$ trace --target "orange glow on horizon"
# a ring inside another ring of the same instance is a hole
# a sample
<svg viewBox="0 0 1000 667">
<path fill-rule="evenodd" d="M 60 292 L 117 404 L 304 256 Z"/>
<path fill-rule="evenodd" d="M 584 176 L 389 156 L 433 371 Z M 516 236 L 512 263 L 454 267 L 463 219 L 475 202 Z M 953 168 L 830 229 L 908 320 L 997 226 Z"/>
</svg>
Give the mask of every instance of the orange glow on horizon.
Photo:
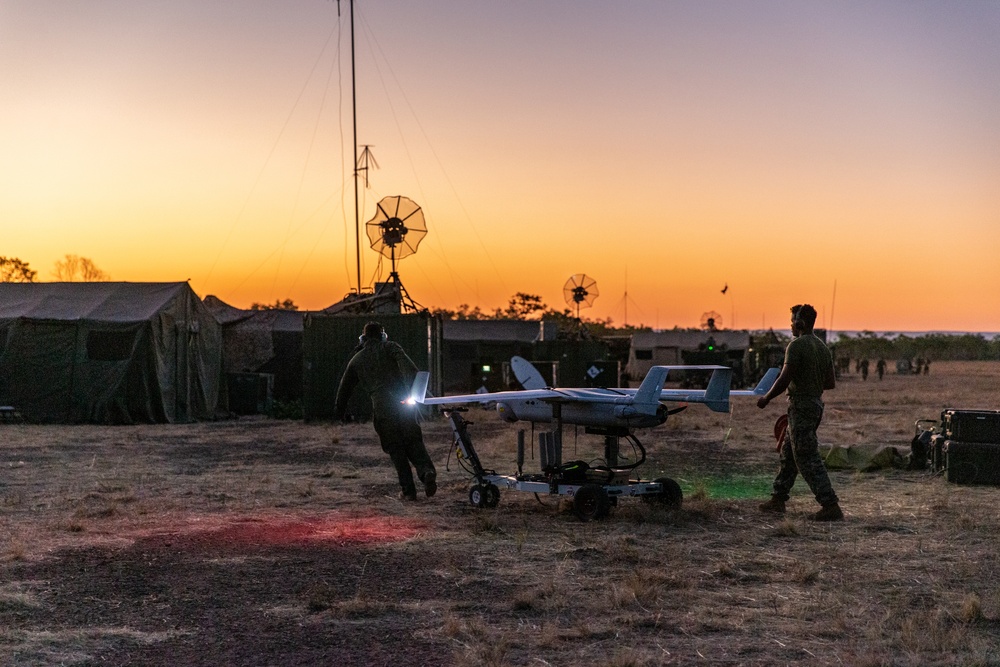
<svg viewBox="0 0 1000 667">
<path fill-rule="evenodd" d="M 1000 160 L 995 72 L 1000 68 L 1000 5 L 859 7 L 762 3 L 751 13 L 685 3 L 656 3 L 602 20 L 567 3 L 549 3 L 525 20 L 494 4 L 475 0 L 460 12 L 358 1 L 358 143 L 370 145 L 380 168 L 371 168 L 360 211 L 362 288 L 389 277 L 389 261 L 370 250 L 363 228 L 381 197 L 405 194 L 423 207 L 429 231 L 416 255 L 400 261 L 399 272 L 410 296 L 424 307 L 502 309 L 517 291 L 539 295 L 550 308 L 564 309 L 562 286 L 576 272 L 596 278 L 601 295 L 583 317 L 657 328 L 698 327 L 703 312 L 719 312 L 724 328 L 788 328 L 788 306 L 809 302 L 821 313 L 818 325 L 838 330 L 1000 332 Z M 66 253 L 90 258 L 115 281 L 189 281 L 195 291 L 241 307 L 291 298 L 302 310 L 326 308 L 357 287 L 350 82 L 346 25 L 334 2 L 284 6 L 253 0 L 238 8 L 179 0 L 168 5 L 136 0 L 127 11 L 38 0 L 8 11 L 0 25 L 1 83 L 11 102 L 0 107 L 2 255 L 24 259 L 46 281 Z"/>
</svg>

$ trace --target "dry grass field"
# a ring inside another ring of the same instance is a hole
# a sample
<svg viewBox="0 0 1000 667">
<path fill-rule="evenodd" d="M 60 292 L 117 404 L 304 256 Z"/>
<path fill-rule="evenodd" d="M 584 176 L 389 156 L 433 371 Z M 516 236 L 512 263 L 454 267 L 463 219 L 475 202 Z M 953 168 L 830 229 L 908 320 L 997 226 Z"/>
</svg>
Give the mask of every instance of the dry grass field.
<svg viewBox="0 0 1000 667">
<path fill-rule="evenodd" d="M 894 469 L 832 472 L 848 520 L 820 525 L 806 519 L 817 506 L 801 480 L 784 519 L 760 514 L 755 507 L 767 494 L 776 463 L 772 426 L 784 406 L 778 401 L 763 412 L 745 397 L 734 400 L 732 414 L 717 415 L 697 405 L 640 435 L 649 452 L 642 477 L 673 476 L 686 493 L 681 510 L 624 498 L 607 519 L 583 523 L 555 497 L 505 491 L 496 510 L 474 509 L 468 502 L 469 477 L 455 463 L 447 421 L 437 416 L 424 423 L 425 440 L 438 466 L 440 488 L 436 497 L 403 504 L 390 466 L 368 424 L 337 425 L 254 419 L 188 425 L 123 427 L 0 425 L 0 663 L 7 665 L 614 665 L 998 665 L 1000 656 L 1000 488 L 953 485 L 929 472 Z M 894 445 L 907 454 L 916 419 L 937 417 L 944 407 L 1000 409 L 1000 363 L 936 362 L 929 376 L 845 377 L 828 397 L 821 443 Z M 486 467 L 513 473 L 516 428 L 479 409 L 469 413 L 472 436 Z M 563 458 L 593 459 L 604 443 L 569 428 Z"/>
</svg>

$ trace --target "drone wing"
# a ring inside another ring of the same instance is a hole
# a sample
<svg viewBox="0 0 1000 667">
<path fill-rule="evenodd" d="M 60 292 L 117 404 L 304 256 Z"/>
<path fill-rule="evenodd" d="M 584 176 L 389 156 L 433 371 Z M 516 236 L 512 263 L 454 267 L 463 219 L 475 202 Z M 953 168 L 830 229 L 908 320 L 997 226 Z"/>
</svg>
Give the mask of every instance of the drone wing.
<svg viewBox="0 0 1000 667">
<path fill-rule="evenodd" d="M 531 399 L 545 400 L 558 399 L 565 396 L 556 390 L 548 389 L 543 389 L 516 391 L 507 391 L 487 393 L 478 393 L 440 397 L 427 396 L 427 389 L 429 382 L 429 373 L 425 371 L 418 371 L 406 403 L 428 405 L 461 405 L 496 402 L 508 399 L 518 399 L 522 400 Z"/>
<path fill-rule="evenodd" d="M 724 366 L 704 365 L 684 366 L 652 366 L 639 388 L 560 388 L 532 389 L 434 397 L 426 396 L 429 374 L 425 371 L 418 372 L 408 402 L 426 405 L 450 405 L 483 404 L 493 402 L 535 400 L 551 403 L 611 403 L 644 405 L 664 401 L 692 402 L 705 404 L 711 411 L 728 412 L 732 370 Z M 671 370 L 713 370 L 708 387 L 703 390 L 663 389 L 663 384 Z"/>
</svg>

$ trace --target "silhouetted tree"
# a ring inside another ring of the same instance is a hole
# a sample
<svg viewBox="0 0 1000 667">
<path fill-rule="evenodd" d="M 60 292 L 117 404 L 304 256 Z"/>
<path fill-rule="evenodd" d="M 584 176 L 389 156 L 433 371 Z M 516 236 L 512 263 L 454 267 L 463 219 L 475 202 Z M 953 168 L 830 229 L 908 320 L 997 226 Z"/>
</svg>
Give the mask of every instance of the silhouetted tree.
<svg viewBox="0 0 1000 667">
<path fill-rule="evenodd" d="M 540 315 L 545 312 L 548 308 L 540 296 L 519 292 L 510 298 L 507 309 L 503 313 L 504 316 L 511 319 L 532 319 L 536 314 Z"/>
<path fill-rule="evenodd" d="M 287 298 L 284 300 L 276 300 L 274 304 L 266 304 L 255 302 L 251 304 L 250 309 L 253 310 L 278 310 L 297 311 L 298 307 L 291 298 Z"/>
<path fill-rule="evenodd" d="M 55 262 L 54 276 L 58 281 L 72 282 L 76 281 L 89 282 L 99 282 L 110 281 L 110 276 L 98 267 L 91 259 L 70 254 L 66 254 L 63 260 Z"/>
<path fill-rule="evenodd" d="M 19 283 L 30 282 L 34 282 L 37 272 L 31 269 L 27 263 L 17 258 L 0 257 L 0 282 L 15 282 Z"/>
</svg>

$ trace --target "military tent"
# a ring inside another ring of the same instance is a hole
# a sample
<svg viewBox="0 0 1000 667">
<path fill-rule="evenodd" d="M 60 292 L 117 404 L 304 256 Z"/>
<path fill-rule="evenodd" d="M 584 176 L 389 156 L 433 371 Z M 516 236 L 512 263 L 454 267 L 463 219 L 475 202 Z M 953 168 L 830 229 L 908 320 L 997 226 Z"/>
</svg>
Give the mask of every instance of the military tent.
<svg viewBox="0 0 1000 667">
<path fill-rule="evenodd" d="M 244 413 L 238 407 L 241 397 L 234 395 L 234 378 L 250 375 L 271 375 L 273 380 L 273 399 L 283 401 L 294 401 L 303 399 L 303 346 L 304 312 L 275 309 L 245 310 L 229 305 L 211 294 L 204 298 L 205 305 L 222 327 L 224 369 L 229 379 L 229 408 L 238 413 Z"/>
<path fill-rule="evenodd" d="M 0 283 L 0 404 L 12 406 L 28 421 L 44 423 L 97 423 L 184 422 L 213 417 L 219 402 L 221 374 L 221 328 L 187 283 L 107 283 Z"/>
</svg>

